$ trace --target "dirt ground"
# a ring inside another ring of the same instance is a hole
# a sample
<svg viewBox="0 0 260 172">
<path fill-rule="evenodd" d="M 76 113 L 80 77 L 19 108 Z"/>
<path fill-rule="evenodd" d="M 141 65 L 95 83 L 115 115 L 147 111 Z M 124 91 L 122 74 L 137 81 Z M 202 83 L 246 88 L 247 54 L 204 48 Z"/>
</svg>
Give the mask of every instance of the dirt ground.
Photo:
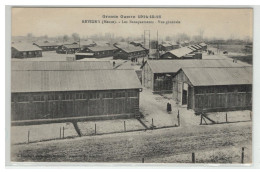
<svg viewBox="0 0 260 172">
<path fill-rule="evenodd" d="M 190 110 L 189 109 L 188 111 L 186 106 L 181 106 L 177 105 L 175 101 L 171 98 L 171 94 L 167 94 L 161 95 L 157 94 L 153 94 L 151 90 L 149 89 L 143 88 L 143 90 L 140 94 L 140 110 L 143 115 L 144 115 L 144 119 L 140 119 L 148 126 L 151 127 L 152 125 L 152 120 L 153 118 L 153 123 L 155 127 L 159 128 L 163 127 L 176 126 L 178 125 L 178 120 L 177 116 L 179 110 L 180 120 L 180 126 L 184 126 L 185 127 L 189 125 L 198 125 L 200 121 L 199 117 L 194 115 L 194 111 Z M 170 113 L 169 114 L 166 110 L 167 102 L 170 102 L 172 106 L 172 112 Z"/>
<path fill-rule="evenodd" d="M 95 121 L 82 122 L 78 122 L 78 126 L 83 136 L 84 135 L 95 135 L 95 123 L 96 125 L 96 134 L 103 134 L 119 132 L 124 132 L 126 128 L 126 132 L 127 131 L 144 130 L 145 129 L 137 119 L 117 119 L 113 120 Z M 125 129 L 124 126 L 124 121 L 125 123 Z"/>
<path fill-rule="evenodd" d="M 247 122 L 243 123 L 237 123 L 216 125 L 204 126 L 197 125 L 184 129 L 181 127 L 167 128 L 156 130 L 151 130 L 135 132 L 111 134 L 87 137 L 78 137 L 73 139 L 50 141 L 12 146 L 11 153 L 12 161 L 28 161 L 51 162 L 108 162 L 132 162 L 141 163 L 142 158 L 145 158 L 145 162 L 155 162 L 159 163 L 168 162 L 174 163 L 189 162 L 191 153 L 193 152 L 197 155 L 197 160 L 203 162 L 212 162 L 215 158 L 217 164 L 220 159 L 227 158 L 228 159 L 221 163 L 230 163 L 230 157 L 232 157 L 231 162 L 234 163 L 238 162 L 239 157 L 242 147 L 246 147 L 245 154 L 249 157 L 251 156 L 251 152 L 250 148 L 252 137 L 252 122 Z M 248 163 L 252 162 L 250 158 L 246 158 L 244 162 Z M 216 155 L 220 157 L 212 158 L 210 155 Z"/>
<path fill-rule="evenodd" d="M 26 143 L 28 142 L 28 130 L 29 132 L 29 141 L 32 142 L 48 140 L 55 139 L 60 139 L 60 128 L 61 130 L 61 135 L 63 138 L 63 126 L 64 128 L 64 138 L 74 137 L 78 136 L 76 132 L 72 123 L 55 123 L 51 124 L 34 125 L 22 126 L 12 126 L 11 129 L 11 144 Z"/>
</svg>

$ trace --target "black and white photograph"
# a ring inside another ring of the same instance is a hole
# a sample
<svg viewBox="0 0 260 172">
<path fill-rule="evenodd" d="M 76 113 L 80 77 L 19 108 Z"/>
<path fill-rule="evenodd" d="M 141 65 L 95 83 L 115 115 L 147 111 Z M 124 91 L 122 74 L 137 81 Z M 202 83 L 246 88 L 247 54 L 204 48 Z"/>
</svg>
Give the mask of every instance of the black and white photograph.
<svg viewBox="0 0 260 172">
<path fill-rule="evenodd" d="M 10 140 L 10 163 L 75 163 L 164 164 L 228 164 L 251 165 L 253 161 L 252 141 L 253 115 L 254 117 L 253 105 L 253 8 L 218 8 L 128 7 L 11 7 L 11 55 L 5 59 L 10 61 L 10 103 L 10 125 L 10 134 L 5 137 Z"/>
</svg>

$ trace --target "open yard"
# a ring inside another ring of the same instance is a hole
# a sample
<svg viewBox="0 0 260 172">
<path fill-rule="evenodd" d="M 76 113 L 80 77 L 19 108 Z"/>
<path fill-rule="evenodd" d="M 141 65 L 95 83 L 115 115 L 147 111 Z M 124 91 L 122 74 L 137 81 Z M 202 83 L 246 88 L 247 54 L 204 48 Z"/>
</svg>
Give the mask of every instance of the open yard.
<svg viewBox="0 0 260 172">
<path fill-rule="evenodd" d="M 11 129 L 11 144 L 27 143 L 28 141 L 28 131 L 29 133 L 29 140 L 30 142 L 34 142 L 48 140 L 56 139 L 60 139 L 60 136 L 63 137 L 63 126 L 64 128 L 64 138 L 67 138 L 74 137 L 78 136 L 76 132 L 72 123 L 55 123 L 51 124 L 34 125 L 22 126 L 12 126 Z"/>
<path fill-rule="evenodd" d="M 143 157 L 147 163 L 152 162 L 162 163 L 166 162 L 175 163 L 191 162 L 191 154 L 193 151 L 196 155 L 197 162 L 222 163 L 239 163 L 241 151 L 241 147 L 245 147 L 245 163 L 251 163 L 251 149 L 252 131 L 251 122 L 246 122 L 244 123 L 238 123 L 204 126 L 194 126 L 184 129 L 181 127 L 168 128 L 156 130 L 152 130 L 124 133 L 112 134 L 87 137 L 79 137 L 72 139 L 51 141 L 27 144 L 19 145 L 13 145 L 11 151 L 12 161 L 29 161 L 52 162 L 131 162 L 141 163 Z"/>
<path fill-rule="evenodd" d="M 84 135 L 95 135 L 95 123 L 96 125 L 96 134 L 105 134 L 112 133 L 129 131 L 144 130 L 145 128 L 146 127 L 142 126 L 140 122 L 136 119 L 117 119 L 113 120 L 93 121 L 82 122 L 78 122 L 78 126 L 83 136 Z"/>
</svg>

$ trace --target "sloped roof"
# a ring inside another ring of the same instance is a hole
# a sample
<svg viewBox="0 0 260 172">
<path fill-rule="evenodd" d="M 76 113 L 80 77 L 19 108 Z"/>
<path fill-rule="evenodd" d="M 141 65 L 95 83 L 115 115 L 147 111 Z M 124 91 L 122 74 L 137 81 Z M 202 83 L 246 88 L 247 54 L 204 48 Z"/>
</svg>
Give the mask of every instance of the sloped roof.
<svg viewBox="0 0 260 172">
<path fill-rule="evenodd" d="M 252 84 L 252 67 L 247 67 L 229 68 L 225 67 L 227 68 L 182 68 L 183 71 L 188 78 L 194 87 L 195 86 L 204 86 L 223 85 L 237 85 Z"/>
<path fill-rule="evenodd" d="M 118 48 L 128 53 L 133 52 L 141 51 L 146 50 L 142 47 L 138 46 L 134 46 L 130 44 L 127 46 L 119 46 Z"/>
<path fill-rule="evenodd" d="M 17 50 L 20 51 L 38 51 L 42 50 L 42 49 L 35 45 L 27 43 L 19 43 L 15 44 L 10 45 Z"/>
<path fill-rule="evenodd" d="M 207 44 L 203 43 L 198 44 L 201 46 L 207 46 Z"/>
<path fill-rule="evenodd" d="M 54 43 L 51 42 L 36 42 L 33 44 L 35 44 L 41 47 L 44 46 L 57 46 L 60 44 L 56 43 L 52 42 Z"/>
<path fill-rule="evenodd" d="M 63 46 L 69 49 L 74 49 L 79 48 L 79 44 L 67 44 L 63 45 Z"/>
<path fill-rule="evenodd" d="M 83 70 L 102 69 L 111 69 L 113 68 L 111 63 L 108 61 L 63 61 L 12 61 L 11 64 L 11 70 Z"/>
<path fill-rule="evenodd" d="M 96 46 L 92 47 L 88 47 L 88 49 L 90 49 L 92 51 L 106 51 L 111 50 L 115 50 L 118 48 L 111 46 Z"/>
<path fill-rule="evenodd" d="M 197 60 L 191 59 L 193 60 L 148 60 L 147 62 L 148 64 L 151 68 L 153 73 L 175 73 L 180 69 L 184 67 L 233 67 L 252 66 L 248 64 L 233 63 L 232 60 Z"/>
<path fill-rule="evenodd" d="M 191 46 L 189 46 L 187 47 L 194 51 L 197 50 Z"/>
<path fill-rule="evenodd" d="M 168 43 L 164 43 L 159 45 L 162 45 L 160 46 L 167 47 L 171 47 L 172 45 Z"/>
<path fill-rule="evenodd" d="M 192 52 L 192 50 L 186 47 L 182 47 L 182 48 L 172 50 L 166 53 L 170 53 L 176 56 L 176 57 L 180 57 L 179 58 L 184 56 Z"/>
<path fill-rule="evenodd" d="M 91 40 L 81 40 L 81 41 L 76 43 L 80 44 L 80 46 L 88 46 L 95 45 L 95 42 Z"/>
<path fill-rule="evenodd" d="M 11 93 L 22 92 L 37 92 L 60 91 L 67 91 L 90 90 L 104 90 L 127 89 L 140 89 L 141 85 L 139 80 L 134 70 L 88 70 L 84 71 L 12 71 L 11 80 Z"/>
</svg>

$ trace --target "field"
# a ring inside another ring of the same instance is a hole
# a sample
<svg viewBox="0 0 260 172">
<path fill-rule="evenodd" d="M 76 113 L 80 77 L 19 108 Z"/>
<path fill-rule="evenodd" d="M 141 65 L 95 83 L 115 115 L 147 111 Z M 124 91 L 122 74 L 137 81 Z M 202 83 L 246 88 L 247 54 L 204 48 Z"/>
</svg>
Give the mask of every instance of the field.
<svg viewBox="0 0 260 172">
<path fill-rule="evenodd" d="M 147 163 L 152 162 L 162 163 L 165 162 L 176 163 L 191 162 L 191 153 L 194 152 L 197 156 L 197 160 L 200 162 L 204 162 L 219 163 L 221 159 L 221 163 L 239 163 L 241 151 L 241 147 L 245 147 L 245 163 L 251 163 L 251 145 L 252 133 L 251 122 L 246 123 L 226 124 L 220 125 L 202 126 L 182 127 L 168 128 L 156 130 L 141 131 L 137 132 L 112 134 L 96 136 L 90 136 L 66 140 L 60 140 L 20 145 L 13 146 L 11 152 L 12 161 L 27 161 L 50 162 L 131 162 L 140 163 L 143 157 Z"/>
<path fill-rule="evenodd" d="M 221 55 L 223 51 L 228 51 L 228 53 L 227 57 L 232 58 L 230 59 L 235 59 L 240 61 L 245 62 L 249 64 L 253 64 L 253 57 L 252 53 L 245 53 L 243 49 L 245 48 L 245 45 L 219 45 L 219 50 L 221 51 Z M 217 45 L 212 45 L 209 47 L 213 47 L 215 50 L 217 47 Z"/>
</svg>

